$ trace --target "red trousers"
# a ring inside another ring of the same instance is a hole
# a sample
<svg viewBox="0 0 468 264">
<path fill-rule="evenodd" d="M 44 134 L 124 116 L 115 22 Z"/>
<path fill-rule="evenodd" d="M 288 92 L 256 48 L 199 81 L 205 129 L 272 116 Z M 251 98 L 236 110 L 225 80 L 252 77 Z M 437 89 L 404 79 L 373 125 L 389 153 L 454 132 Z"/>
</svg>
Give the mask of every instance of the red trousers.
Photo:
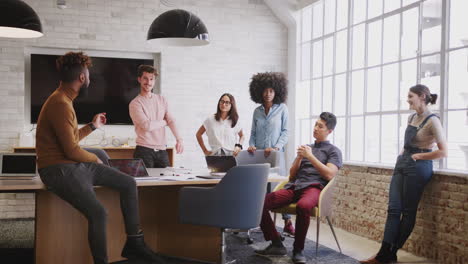
<svg viewBox="0 0 468 264">
<path fill-rule="evenodd" d="M 277 232 L 269 211 L 278 208 L 283 207 L 292 203 L 297 203 L 296 212 L 295 234 L 294 251 L 303 251 L 305 240 L 308 229 L 310 223 L 311 209 L 317 206 L 321 190 L 319 185 L 312 185 L 310 186 L 296 191 L 292 189 L 283 189 L 270 193 L 266 195 L 260 227 L 264 234 L 264 238 L 268 241 L 280 238 L 280 234 Z"/>
</svg>

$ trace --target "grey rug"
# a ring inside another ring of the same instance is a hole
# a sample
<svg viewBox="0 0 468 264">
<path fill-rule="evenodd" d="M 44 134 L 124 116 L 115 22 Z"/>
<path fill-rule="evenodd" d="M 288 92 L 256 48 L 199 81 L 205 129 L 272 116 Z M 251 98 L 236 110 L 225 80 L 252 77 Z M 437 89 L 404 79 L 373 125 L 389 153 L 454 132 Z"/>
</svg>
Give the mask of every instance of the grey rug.
<svg viewBox="0 0 468 264">
<path fill-rule="evenodd" d="M 291 259 L 292 253 L 292 247 L 294 239 L 286 236 L 284 243 L 288 250 L 288 255 L 283 257 L 268 257 L 259 256 L 254 253 L 254 250 L 266 247 L 270 243 L 264 241 L 262 232 L 252 232 L 251 235 L 255 243 L 247 246 L 246 242 L 245 235 L 241 233 L 237 235 L 233 234 L 229 234 L 226 238 L 227 244 L 227 252 L 228 260 L 236 259 L 238 264 L 249 264 L 253 263 L 258 264 L 280 264 L 293 263 Z M 340 264 L 356 264 L 358 261 L 325 246 L 319 245 L 317 258 L 315 254 L 315 241 L 309 240 L 307 238 L 305 246 L 304 253 L 307 259 L 307 263 L 317 263 Z"/>
</svg>

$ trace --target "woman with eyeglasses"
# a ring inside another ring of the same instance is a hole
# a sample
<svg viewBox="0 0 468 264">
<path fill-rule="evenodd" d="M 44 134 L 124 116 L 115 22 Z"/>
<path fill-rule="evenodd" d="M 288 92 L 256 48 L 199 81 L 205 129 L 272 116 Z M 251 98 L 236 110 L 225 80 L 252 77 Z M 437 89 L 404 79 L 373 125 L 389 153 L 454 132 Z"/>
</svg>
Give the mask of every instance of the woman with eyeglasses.
<svg viewBox="0 0 468 264">
<path fill-rule="evenodd" d="M 219 98 L 217 106 L 217 111 L 214 115 L 210 115 L 199 128 L 196 134 L 197 141 L 205 155 L 231 155 L 236 156 L 242 149 L 242 145 L 244 138 L 242 129 L 238 123 L 238 116 L 235 99 L 231 94 L 225 93 Z M 209 144 L 211 149 L 209 151 L 206 147 L 202 135 L 206 132 Z"/>
<path fill-rule="evenodd" d="M 431 94 L 429 90 L 426 86 L 419 84 L 410 88 L 408 93 L 407 100 L 410 109 L 417 112 L 410 115 L 405 133 L 403 150 L 397 158 L 389 189 L 389 196 L 387 218 L 384 231 L 384 235 L 381 247 L 377 254 L 369 259 L 360 261 L 360 263 L 372 264 L 397 263 L 397 252 L 404 244 L 412 232 L 415 224 L 418 205 L 425 187 L 431 179 L 433 172 L 433 160 L 443 158 L 447 156 L 447 144 L 441 123 L 438 117 L 430 111 L 427 105 L 430 103 L 435 105 L 437 98 L 437 94 Z M 437 149 L 432 152 L 432 148 L 437 144 Z"/>
<path fill-rule="evenodd" d="M 275 72 L 267 72 L 263 73 L 258 73 L 253 76 L 249 86 L 250 93 L 252 101 L 261 105 L 254 110 L 248 152 L 253 153 L 258 149 L 264 150 L 265 156 L 269 156 L 272 151 L 278 151 L 280 155 L 280 175 L 286 175 L 286 169 L 284 155 L 284 147 L 288 140 L 288 110 L 286 105 L 284 104 L 287 98 L 287 79 L 283 73 Z M 295 230 L 291 220 L 291 216 L 287 214 L 283 214 L 283 219 L 285 223 L 283 235 L 294 236 Z"/>
</svg>

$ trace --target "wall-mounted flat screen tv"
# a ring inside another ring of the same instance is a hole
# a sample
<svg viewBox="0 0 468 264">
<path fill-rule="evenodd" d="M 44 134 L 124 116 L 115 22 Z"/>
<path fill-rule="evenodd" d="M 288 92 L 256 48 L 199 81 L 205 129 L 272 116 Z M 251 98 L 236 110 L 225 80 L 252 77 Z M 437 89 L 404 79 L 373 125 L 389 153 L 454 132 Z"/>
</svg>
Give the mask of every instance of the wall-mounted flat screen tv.
<svg viewBox="0 0 468 264">
<path fill-rule="evenodd" d="M 90 73 L 90 84 L 87 97 L 81 97 L 74 99 L 74 107 L 79 125 L 91 122 L 94 115 L 101 112 L 106 112 L 108 124 L 124 125 L 133 124 L 129 115 L 128 106 L 132 99 L 136 97 L 140 90 L 137 80 L 137 69 L 140 64 L 154 65 L 154 60 L 150 59 L 138 59 L 118 58 L 100 57 L 92 56 L 92 62 L 93 66 L 89 69 Z M 36 123 L 42 106 L 48 97 L 59 85 L 59 79 L 56 67 L 56 59 L 60 56 L 56 55 L 31 54 L 31 81 L 30 85 L 31 93 L 31 106 L 30 104 L 31 123 Z"/>
</svg>

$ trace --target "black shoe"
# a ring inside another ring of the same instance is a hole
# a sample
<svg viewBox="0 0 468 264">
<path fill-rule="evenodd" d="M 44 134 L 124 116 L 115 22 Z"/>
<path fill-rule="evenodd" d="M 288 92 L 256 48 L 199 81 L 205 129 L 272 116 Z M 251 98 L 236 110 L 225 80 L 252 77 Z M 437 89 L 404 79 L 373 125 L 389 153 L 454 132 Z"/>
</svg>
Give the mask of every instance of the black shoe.
<svg viewBox="0 0 468 264">
<path fill-rule="evenodd" d="M 264 249 L 259 250 L 255 250 L 254 252 L 259 255 L 266 256 L 284 256 L 287 254 L 287 250 L 285 246 L 284 248 L 284 245 L 276 246 L 272 243 Z"/>
<path fill-rule="evenodd" d="M 154 252 L 148 247 L 144 241 L 144 237 L 141 232 L 136 235 L 131 235 L 127 236 L 127 240 L 122 251 L 122 257 L 126 258 L 130 260 L 137 259 L 151 261 L 152 264 L 164 264 L 166 263 L 159 255 Z"/>
<path fill-rule="evenodd" d="M 292 261 L 295 263 L 306 263 L 306 258 L 303 254 L 302 251 L 295 252 L 294 250 L 292 257 Z"/>
</svg>

